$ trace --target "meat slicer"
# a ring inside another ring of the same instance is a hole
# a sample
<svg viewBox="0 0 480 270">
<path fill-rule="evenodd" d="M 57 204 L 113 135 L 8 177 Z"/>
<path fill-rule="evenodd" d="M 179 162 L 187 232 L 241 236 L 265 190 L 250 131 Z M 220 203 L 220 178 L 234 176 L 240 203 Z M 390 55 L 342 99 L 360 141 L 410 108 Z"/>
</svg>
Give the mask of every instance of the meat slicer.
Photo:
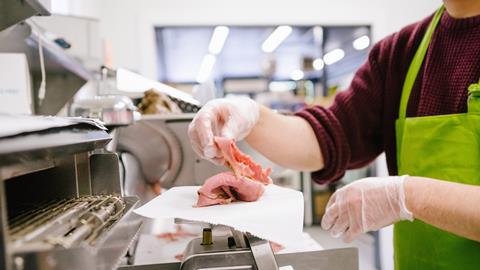
<svg viewBox="0 0 480 270">
<path fill-rule="evenodd" d="M 185 223 L 201 225 L 204 228 L 201 236 L 190 241 L 187 245 L 184 251 L 181 262 L 144 265 L 126 266 L 120 267 L 118 270 L 209 270 L 288 270 L 292 269 L 301 270 L 319 269 L 326 270 L 354 270 L 358 269 L 358 252 L 356 248 L 349 248 L 302 252 L 279 254 L 274 254 L 269 241 L 258 238 L 248 233 L 240 232 L 232 228 L 220 225 L 213 225 L 205 223 L 181 220 L 176 220 L 176 223 Z M 219 235 L 214 235 L 215 231 L 220 231 Z"/>
</svg>

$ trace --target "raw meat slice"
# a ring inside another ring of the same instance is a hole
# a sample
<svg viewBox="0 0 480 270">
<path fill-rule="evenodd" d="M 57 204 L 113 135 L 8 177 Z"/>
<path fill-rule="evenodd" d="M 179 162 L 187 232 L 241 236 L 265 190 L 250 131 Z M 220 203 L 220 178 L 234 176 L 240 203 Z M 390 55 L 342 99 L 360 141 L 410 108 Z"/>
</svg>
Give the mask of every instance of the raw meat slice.
<svg viewBox="0 0 480 270">
<path fill-rule="evenodd" d="M 269 175 L 272 169 L 268 168 L 263 171 L 261 165 L 252 160 L 251 157 L 241 152 L 236 145 L 234 140 L 222 137 L 215 137 L 214 140 L 217 145 L 221 151 L 226 162 L 226 166 L 232 169 L 236 176 L 242 176 L 247 177 L 251 179 L 259 181 L 264 184 L 269 184 L 273 182 Z"/>
<path fill-rule="evenodd" d="M 263 170 L 261 166 L 252 160 L 251 157 L 241 152 L 237 147 L 234 140 L 215 136 L 214 140 L 224 157 L 226 164 L 233 172 L 226 172 L 215 175 L 206 180 L 202 187 L 198 191 L 199 198 L 196 206 L 200 207 L 219 204 L 227 204 L 237 200 L 246 201 L 256 201 L 264 192 L 264 186 L 273 182 L 269 176 L 271 169 L 269 168 Z"/>
<path fill-rule="evenodd" d="M 237 200 L 246 201 L 256 201 L 264 192 L 264 185 L 260 182 L 252 180 L 247 177 L 241 176 L 237 177 L 233 172 L 224 172 L 213 176 L 206 180 L 202 187 L 198 191 L 199 197 L 197 203 L 197 207 L 201 207 L 219 204 L 227 204 Z"/>
</svg>

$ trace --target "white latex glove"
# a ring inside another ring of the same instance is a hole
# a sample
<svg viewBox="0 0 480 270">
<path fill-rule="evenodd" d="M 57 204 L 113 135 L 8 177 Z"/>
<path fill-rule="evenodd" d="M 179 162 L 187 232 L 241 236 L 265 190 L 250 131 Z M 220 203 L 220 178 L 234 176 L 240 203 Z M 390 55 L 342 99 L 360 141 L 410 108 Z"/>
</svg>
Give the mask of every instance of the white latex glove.
<svg viewBox="0 0 480 270">
<path fill-rule="evenodd" d="M 338 238 L 341 236 L 344 242 L 350 242 L 363 233 L 374 230 L 377 230 L 383 227 L 397 222 L 401 220 L 413 220 L 413 214 L 406 208 L 405 201 L 404 182 L 407 176 L 407 175 L 402 176 L 378 177 L 365 178 L 354 182 L 336 191 L 332 196 L 328 202 L 326 212 L 322 219 L 322 228 L 329 231 L 331 236 Z"/>
<path fill-rule="evenodd" d="M 220 136 L 234 139 L 238 141 L 244 139 L 250 132 L 258 121 L 260 108 L 258 104 L 251 99 L 244 97 L 236 97 L 234 98 L 229 98 L 215 99 L 207 102 L 197 114 L 189 125 L 188 132 L 193 149 L 201 157 L 207 159 L 217 164 L 223 164 L 224 160 L 219 150 L 215 145 L 213 140 L 214 136 Z"/>
</svg>

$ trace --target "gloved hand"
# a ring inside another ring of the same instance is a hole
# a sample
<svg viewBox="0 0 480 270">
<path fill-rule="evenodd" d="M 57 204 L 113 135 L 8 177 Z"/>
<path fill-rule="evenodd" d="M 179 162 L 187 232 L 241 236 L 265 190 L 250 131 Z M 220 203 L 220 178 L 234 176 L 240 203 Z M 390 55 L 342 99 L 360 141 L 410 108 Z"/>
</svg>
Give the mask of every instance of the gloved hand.
<svg viewBox="0 0 480 270">
<path fill-rule="evenodd" d="M 380 177 L 363 178 L 341 188 L 334 193 L 328 202 L 326 212 L 322 219 L 322 228 L 330 231 L 330 235 L 334 237 L 342 237 L 344 242 L 351 242 L 362 233 L 379 229 L 383 227 L 402 220 L 413 220 L 413 214 L 406 208 L 405 201 L 404 182 L 408 175 L 402 176 Z"/>
<path fill-rule="evenodd" d="M 224 160 L 221 152 L 215 145 L 213 140 L 214 136 L 220 136 L 234 139 L 238 141 L 246 137 L 256 124 L 259 118 L 260 109 L 258 104 L 254 101 L 245 97 L 236 97 L 234 98 L 225 98 L 212 100 L 206 103 L 193 119 L 188 128 L 188 132 L 193 149 L 201 157 L 207 159 L 217 164 L 223 164 Z"/>
</svg>

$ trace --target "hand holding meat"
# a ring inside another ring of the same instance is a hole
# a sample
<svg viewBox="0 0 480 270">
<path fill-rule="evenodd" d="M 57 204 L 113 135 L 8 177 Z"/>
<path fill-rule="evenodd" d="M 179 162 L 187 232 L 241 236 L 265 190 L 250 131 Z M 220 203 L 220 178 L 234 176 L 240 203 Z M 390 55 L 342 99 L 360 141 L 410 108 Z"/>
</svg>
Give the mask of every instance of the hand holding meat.
<svg viewBox="0 0 480 270">
<path fill-rule="evenodd" d="M 406 208 L 405 204 L 404 181 L 407 176 L 394 176 L 390 177 L 377 177 L 365 178 L 354 182 L 336 191 L 330 199 L 327 206 L 326 212 L 322 219 L 322 229 L 329 230 L 332 237 L 342 237 L 345 242 L 351 242 L 362 233 L 378 229 L 401 220 L 413 220 L 412 213 Z"/>
<path fill-rule="evenodd" d="M 244 139 L 251 131 L 259 119 L 259 105 L 254 101 L 248 98 L 241 97 L 239 98 L 229 98 L 217 99 L 210 101 L 202 107 L 189 125 L 188 132 L 194 151 L 201 157 L 209 160 L 219 165 L 224 163 L 224 158 L 220 150 L 216 145 L 214 141 L 215 136 L 224 137 L 238 141 Z"/>
</svg>

